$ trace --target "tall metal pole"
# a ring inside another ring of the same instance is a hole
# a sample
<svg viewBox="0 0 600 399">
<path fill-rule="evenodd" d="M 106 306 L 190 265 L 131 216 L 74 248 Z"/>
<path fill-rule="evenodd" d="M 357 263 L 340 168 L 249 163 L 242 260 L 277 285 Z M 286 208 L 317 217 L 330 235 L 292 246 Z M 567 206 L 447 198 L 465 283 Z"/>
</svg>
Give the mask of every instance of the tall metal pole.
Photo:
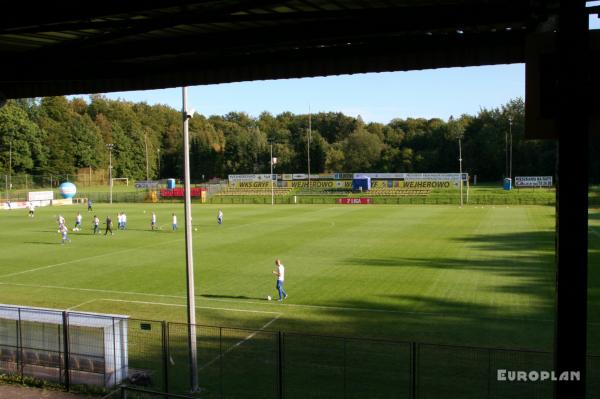
<svg viewBox="0 0 600 399">
<path fill-rule="evenodd" d="M 274 205 L 274 195 L 273 176 L 273 155 L 272 151 L 273 143 L 272 138 L 270 141 L 269 139 L 270 147 L 270 169 L 271 189 L 271 194 L 272 200 L 271 204 Z"/>
<path fill-rule="evenodd" d="M 185 216 L 186 262 L 187 302 L 188 336 L 190 371 L 190 383 L 192 392 L 198 391 L 197 347 L 196 338 L 195 295 L 194 278 L 194 269 L 192 239 L 191 196 L 190 173 L 189 146 L 189 119 L 193 116 L 188 114 L 187 107 L 187 87 L 182 87 L 182 94 L 183 135 L 184 165 Z"/>
<path fill-rule="evenodd" d="M 462 169 L 462 155 L 461 142 L 461 138 L 459 138 L 459 167 L 460 173 L 459 177 L 460 187 L 460 205 L 462 208 L 463 204 L 463 188 Z"/>
<path fill-rule="evenodd" d="M 157 178 L 160 179 L 160 148 L 157 148 L 157 155 L 158 165 Z"/>
<path fill-rule="evenodd" d="M 144 133 L 145 154 L 146 162 L 146 181 L 150 180 L 149 179 L 149 169 L 148 154 L 147 137 L 147 133 Z"/>
<path fill-rule="evenodd" d="M 509 165 L 508 156 L 508 132 L 505 131 L 505 171 L 504 176 L 505 178 L 508 177 L 509 172 L 508 170 L 509 168 L 508 163 Z M 509 119 L 509 125 L 510 123 L 510 117 Z"/>
<path fill-rule="evenodd" d="M 106 144 L 106 146 L 109 151 L 109 180 L 110 204 L 112 204 L 113 200 L 113 189 L 112 168 L 112 152 L 114 145 L 115 144 Z"/>
<path fill-rule="evenodd" d="M 509 117 L 509 128 L 510 142 L 510 146 L 509 165 L 509 178 L 513 179 L 512 178 L 512 117 Z"/>
<path fill-rule="evenodd" d="M 308 129 L 308 142 L 307 149 L 308 157 L 307 155 L 308 167 L 308 188 L 310 191 L 311 185 L 311 181 L 310 160 L 310 155 L 311 135 L 311 117 L 310 104 L 309 106 L 309 110 Z"/>
<path fill-rule="evenodd" d="M 8 183 L 9 191 L 9 199 L 10 197 L 10 190 L 12 190 L 12 139 L 9 143 L 9 185 Z"/>
</svg>

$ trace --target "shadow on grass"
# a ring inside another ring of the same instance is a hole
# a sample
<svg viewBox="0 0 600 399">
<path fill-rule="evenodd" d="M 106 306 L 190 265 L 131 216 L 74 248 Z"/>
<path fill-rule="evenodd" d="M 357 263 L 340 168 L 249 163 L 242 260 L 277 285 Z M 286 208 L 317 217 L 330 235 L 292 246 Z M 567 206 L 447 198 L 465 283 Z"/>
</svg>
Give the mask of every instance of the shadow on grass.
<svg viewBox="0 0 600 399">
<path fill-rule="evenodd" d="M 232 295 L 231 295 L 209 294 L 201 294 L 195 296 L 199 297 L 208 298 L 229 299 L 238 299 L 259 300 L 266 300 L 265 298 L 261 297 L 251 297 L 243 295 L 236 295 L 238 296 Z"/>
</svg>

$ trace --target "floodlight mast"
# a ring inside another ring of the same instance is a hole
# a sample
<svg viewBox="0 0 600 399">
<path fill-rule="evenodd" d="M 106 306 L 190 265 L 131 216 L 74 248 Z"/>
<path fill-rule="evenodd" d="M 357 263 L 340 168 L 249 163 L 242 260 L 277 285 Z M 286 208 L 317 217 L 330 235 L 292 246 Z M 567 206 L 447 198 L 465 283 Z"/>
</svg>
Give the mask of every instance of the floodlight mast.
<svg viewBox="0 0 600 399">
<path fill-rule="evenodd" d="M 460 192 L 460 205 L 462 208 L 463 204 L 463 185 L 462 164 L 462 154 L 461 143 L 461 139 L 460 136 L 458 140 L 459 144 L 459 172 Z"/>
<path fill-rule="evenodd" d="M 184 165 L 185 219 L 186 259 L 187 301 L 188 335 L 191 391 L 196 393 L 199 387 L 198 380 L 197 357 L 195 301 L 194 272 L 192 238 L 191 209 L 190 163 L 189 156 L 189 119 L 194 115 L 187 112 L 187 87 L 182 87 L 182 100 Z"/>
<path fill-rule="evenodd" d="M 113 201 L 113 193 L 112 195 L 113 189 L 112 168 L 112 151 L 114 147 L 114 144 L 110 143 L 111 144 L 106 144 L 106 148 L 108 149 L 109 153 L 109 187 L 110 197 L 109 201 L 111 205 Z"/>
<path fill-rule="evenodd" d="M 510 144 L 509 163 L 509 173 L 508 177 L 512 180 L 512 150 L 513 146 L 512 139 L 512 125 L 513 119 L 512 121 L 512 116 L 509 116 L 508 121 L 509 119 L 509 126 Z"/>
<path fill-rule="evenodd" d="M 309 110 L 308 129 L 308 138 L 307 151 L 308 181 L 308 189 L 310 192 L 311 186 L 311 181 L 310 160 L 310 154 L 311 134 L 311 115 L 310 104 L 309 106 Z"/>
<path fill-rule="evenodd" d="M 274 195 L 273 174 L 273 145 L 274 139 L 269 137 L 268 141 L 270 145 L 270 170 L 271 190 L 271 205 L 274 205 Z"/>
</svg>

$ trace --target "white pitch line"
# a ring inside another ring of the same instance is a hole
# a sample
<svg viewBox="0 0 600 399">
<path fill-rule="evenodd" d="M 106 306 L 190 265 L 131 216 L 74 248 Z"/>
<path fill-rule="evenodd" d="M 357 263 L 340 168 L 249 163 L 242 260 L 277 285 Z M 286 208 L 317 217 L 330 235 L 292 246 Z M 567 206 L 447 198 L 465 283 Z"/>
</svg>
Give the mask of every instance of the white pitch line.
<svg viewBox="0 0 600 399">
<path fill-rule="evenodd" d="M 281 316 L 279 313 L 278 315 L 265 324 L 258 330 L 250 334 L 242 340 L 239 341 L 223 353 L 219 355 L 210 361 L 201 366 L 198 371 L 201 371 L 208 367 L 217 361 L 236 348 L 240 346 L 246 342 L 251 339 L 258 333 L 265 330 L 267 328 Z"/>
<path fill-rule="evenodd" d="M 595 230 L 592 227 L 591 229 L 590 227 L 589 232 L 597 236 L 598 237 L 600 237 L 600 233 Z"/>
<path fill-rule="evenodd" d="M 96 301 L 98 299 L 91 299 L 93 300 L 89 300 L 74 306 L 66 309 L 67 311 L 71 311 L 75 309 L 85 305 Z"/>
<path fill-rule="evenodd" d="M 186 307 L 188 305 L 156 302 L 146 301 L 139 301 L 125 300 L 115 299 L 101 298 L 96 300 L 99 301 L 122 302 L 127 303 L 143 304 L 163 306 Z M 196 309 L 220 310 L 225 311 L 230 311 L 251 313 L 272 314 L 278 315 L 277 317 L 281 316 L 280 312 L 265 311 L 251 310 L 240 309 L 228 308 L 210 307 L 202 306 L 196 306 Z"/>
<path fill-rule="evenodd" d="M 30 284 L 18 283 L 0 282 L 0 285 L 16 286 L 34 288 L 45 288 L 50 289 L 69 290 L 87 292 L 94 292 L 114 294 L 134 295 L 154 297 L 177 298 L 181 298 L 185 299 L 186 296 L 177 295 L 155 294 L 146 293 L 138 292 L 120 291 L 112 290 L 96 289 L 88 288 L 70 287 L 60 286 L 44 285 Z"/>
<path fill-rule="evenodd" d="M 517 318 L 513 317 L 489 317 L 472 315 L 450 314 L 431 312 L 411 311 L 407 311 L 383 309 L 375 309 L 318 305 L 288 304 L 284 303 L 268 304 L 256 301 L 247 301 L 230 299 L 206 298 L 199 295 L 197 299 L 208 301 L 247 304 L 251 304 L 273 306 L 281 306 L 312 309 L 336 310 L 371 313 L 417 315 L 452 317 L 472 317 L 478 319 L 521 321 L 542 322 L 554 322 L 554 320 L 548 319 Z M 0 282 L 0 285 L 17 286 L 36 288 L 61 289 L 88 292 L 97 292 L 114 294 L 133 295 L 137 295 L 151 297 L 157 297 L 185 299 L 186 296 L 169 295 L 122 291 L 57 286 L 28 284 Z M 600 325 L 600 323 L 594 322 L 588 322 L 588 324 L 596 325 Z"/>
<path fill-rule="evenodd" d="M 108 253 L 104 253 L 88 257 L 75 259 L 70 261 L 53 264 L 26 270 L 18 272 L 10 273 L 5 275 L 1 275 L 0 278 L 11 277 L 24 274 L 52 268 L 69 264 L 77 263 L 88 260 L 103 257 L 134 251 L 143 248 L 160 245 L 169 244 L 176 241 L 181 241 L 179 240 L 172 240 L 167 242 L 159 243 L 121 250 Z"/>
</svg>

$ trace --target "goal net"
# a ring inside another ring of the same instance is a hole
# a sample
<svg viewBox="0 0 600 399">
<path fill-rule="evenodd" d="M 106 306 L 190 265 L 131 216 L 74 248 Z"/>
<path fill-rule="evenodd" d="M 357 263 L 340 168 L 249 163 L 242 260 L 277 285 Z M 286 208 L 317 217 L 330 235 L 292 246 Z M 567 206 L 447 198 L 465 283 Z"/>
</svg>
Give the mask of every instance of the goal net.
<svg viewBox="0 0 600 399">
<path fill-rule="evenodd" d="M 113 178 L 112 180 L 112 184 L 115 185 L 124 185 L 128 186 L 128 178 Z"/>
</svg>

